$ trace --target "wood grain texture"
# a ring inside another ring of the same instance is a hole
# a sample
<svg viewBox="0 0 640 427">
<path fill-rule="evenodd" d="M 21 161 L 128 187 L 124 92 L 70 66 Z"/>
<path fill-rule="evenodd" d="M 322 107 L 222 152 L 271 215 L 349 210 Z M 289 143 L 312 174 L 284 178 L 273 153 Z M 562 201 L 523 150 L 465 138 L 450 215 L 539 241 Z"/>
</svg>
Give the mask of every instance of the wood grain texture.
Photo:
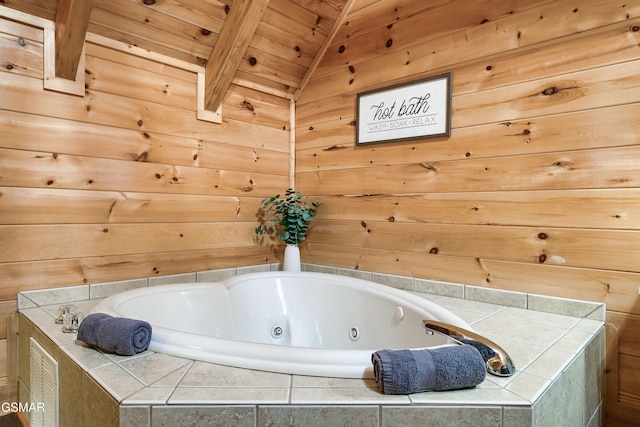
<svg viewBox="0 0 640 427">
<path fill-rule="evenodd" d="M 0 301 L 15 301 L 15 293 L 21 290 L 75 285 L 272 262 L 279 256 L 277 250 L 257 245 L 253 231 L 260 200 L 288 185 L 289 135 L 289 100 L 233 85 L 225 101 L 226 117 L 220 125 L 196 120 L 196 72 L 159 62 L 160 55 L 135 56 L 106 45 L 88 43 L 86 50 L 85 97 L 75 97 L 42 90 L 43 76 L 37 65 L 43 53 L 29 47 L 42 42 L 30 26 L 3 26 L 2 36 L 16 59 L 35 57 L 24 70 L 1 72 L 0 157 L 0 195 L 0 243 L 2 279 Z M 126 10 L 134 2 L 119 2 Z M 25 46 L 20 46 L 19 39 L 27 40 Z"/>
<path fill-rule="evenodd" d="M 84 43 L 89 23 L 91 12 L 93 5 L 93 0 L 59 0 L 55 20 L 56 25 L 55 44 L 55 76 L 70 80 L 75 80 L 83 53 Z"/>
<path fill-rule="evenodd" d="M 222 26 L 218 39 L 208 59 L 205 71 L 205 105 L 208 110 L 216 111 L 222 102 L 237 70 L 242 60 L 244 53 L 249 45 L 266 9 L 269 0 L 236 0 L 231 7 L 230 11 Z"/>
<path fill-rule="evenodd" d="M 564 0 L 533 2 L 477 2 L 473 4 L 435 1 L 394 3 L 371 1 L 361 8 L 356 5 L 297 102 L 296 187 L 325 202 L 302 256 L 314 263 L 530 293 L 605 302 L 611 319 L 608 330 L 617 332 L 616 339 L 609 340 L 608 358 L 616 361 L 608 366 L 607 423 L 640 422 L 640 401 L 638 355 L 638 269 L 640 217 L 635 207 L 640 186 L 637 164 L 640 125 L 637 112 L 640 105 L 640 80 L 637 75 L 640 58 L 640 8 L 638 4 L 588 1 L 576 5 Z M 451 137 L 355 146 L 356 95 L 361 92 L 442 73 L 453 73 Z M 433 31 L 418 31 L 421 25 Z"/>
<path fill-rule="evenodd" d="M 88 32 L 127 44 L 131 53 L 92 41 L 86 44 L 85 97 L 72 97 L 42 90 L 41 30 L 13 22 L 0 25 L 0 65 L 0 88 L 0 300 L 12 303 L 18 291 L 266 263 L 281 259 L 279 249 L 260 245 L 252 234 L 259 200 L 288 186 L 289 132 L 295 131 L 296 187 L 324 203 L 302 253 L 305 262 L 529 293 L 604 302 L 608 309 L 607 425 L 640 424 L 638 297 L 640 241 L 640 170 L 637 165 L 640 142 L 640 6 L 637 2 L 545 0 L 527 1 L 397 0 L 356 0 L 337 29 L 346 0 L 271 0 L 246 49 L 236 55 L 235 72 L 222 99 L 223 121 L 217 125 L 196 120 L 195 73 L 159 60 L 161 54 L 189 64 L 204 66 L 218 40 L 232 1 L 167 0 L 148 6 L 137 0 L 95 0 Z M 355 147 L 356 95 L 360 92 L 443 73 L 453 73 L 453 127 L 451 137 Z M 59 0 L 6 0 L 3 5 L 54 20 Z M 305 82 L 297 100 L 295 130 L 289 121 L 290 99 Z M 150 50 L 148 58 L 130 54 Z"/>
<path fill-rule="evenodd" d="M 14 300 L 18 291 L 53 288 L 123 280 L 127 278 L 142 278 L 236 267 L 277 262 L 283 256 L 275 250 L 252 243 L 250 246 L 239 246 L 198 250 L 165 251 L 163 252 L 76 258 L 70 259 L 59 259 L 0 264 L 0 271 L 7 280 L 2 289 L 4 297 L 9 301 Z"/>
</svg>

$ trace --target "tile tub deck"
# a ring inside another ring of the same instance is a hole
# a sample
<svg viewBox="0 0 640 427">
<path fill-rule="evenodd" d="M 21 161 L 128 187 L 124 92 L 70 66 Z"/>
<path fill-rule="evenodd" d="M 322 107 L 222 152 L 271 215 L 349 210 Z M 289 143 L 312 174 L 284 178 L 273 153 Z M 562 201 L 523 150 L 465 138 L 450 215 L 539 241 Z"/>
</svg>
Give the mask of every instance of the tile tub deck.
<svg viewBox="0 0 640 427">
<path fill-rule="evenodd" d="M 602 426 L 604 387 L 604 305 L 600 304 L 355 271 L 329 271 L 363 278 L 406 289 L 443 306 L 466 320 L 478 332 L 502 346 L 511 356 L 518 370 L 514 376 L 503 378 L 487 375 L 487 379 L 474 389 L 406 395 L 382 395 L 373 379 L 324 378 L 248 370 L 190 360 L 148 351 L 129 357 L 101 353 L 77 341 L 74 334 L 65 334 L 54 320 L 59 304 L 72 302 L 87 314 L 99 299 L 127 288 L 172 282 L 209 281 L 213 278 L 246 271 L 233 269 L 213 272 L 27 292 L 19 294 L 20 328 L 20 360 L 24 360 L 28 337 L 32 336 L 59 361 L 61 368 L 60 415 L 62 419 L 77 420 L 77 425 L 149 426 L 194 425 L 272 426 L 283 425 L 333 425 L 364 426 L 411 425 L 536 426 Z M 29 370 L 20 364 L 20 400 L 28 402 Z M 318 267 L 314 270 L 327 272 L 325 268 Z"/>
</svg>

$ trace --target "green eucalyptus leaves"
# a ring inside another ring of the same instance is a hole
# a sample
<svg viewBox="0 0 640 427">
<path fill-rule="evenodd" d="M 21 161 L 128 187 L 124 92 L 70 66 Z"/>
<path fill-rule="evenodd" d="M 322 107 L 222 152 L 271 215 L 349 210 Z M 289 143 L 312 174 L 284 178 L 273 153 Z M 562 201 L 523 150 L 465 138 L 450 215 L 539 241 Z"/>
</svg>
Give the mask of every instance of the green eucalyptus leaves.
<svg viewBox="0 0 640 427">
<path fill-rule="evenodd" d="M 262 200 L 261 204 L 262 212 L 262 222 L 255 230 L 256 235 L 270 235 L 278 233 L 278 238 L 288 244 L 300 245 L 305 238 L 311 221 L 316 214 L 316 209 L 322 204 L 319 200 L 314 202 L 309 205 L 305 200 L 302 193 L 290 188 L 286 190 L 284 197 L 279 194 Z M 265 224 L 265 220 L 271 222 L 274 226 Z"/>
</svg>

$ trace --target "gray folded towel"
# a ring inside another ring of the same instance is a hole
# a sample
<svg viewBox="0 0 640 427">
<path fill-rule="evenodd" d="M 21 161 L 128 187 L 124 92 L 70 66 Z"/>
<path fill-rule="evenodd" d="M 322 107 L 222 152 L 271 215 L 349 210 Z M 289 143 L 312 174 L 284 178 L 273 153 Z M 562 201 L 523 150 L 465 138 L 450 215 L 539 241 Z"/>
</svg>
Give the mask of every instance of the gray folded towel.
<svg viewBox="0 0 640 427">
<path fill-rule="evenodd" d="M 452 337 L 455 339 L 465 344 L 471 345 L 479 351 L 485 362 L 496 356 L 496 352 L 490 347 L 478 341 L 472 339 L 464 338 Z"/>
<path fill-rule="evenodd" d="M 486 365 L 479 351 L 471 345 L 464 344 L 430 349 L 381 350 L 373 353 L 372 358 L 375 379 L 382 393 L 387 394 L 408 394 L 427 391 L 440 391 L 453 390 L 473 387 L 483 382 L 486 376 Z"/>
<path fill-rule="evenodd" d="M 152 330 L 151 326 L 148 322 L 140 320 L 118 317 L 113 317 L 104 313 L 94 313 L 86 317 L 79 326 L 78 331 L 77 338 L 82 341 L 107 353 L 114 353 L 118 355 L 130 356 L 141 352 L 147 350 L 151 339 Z"/>
</svg>

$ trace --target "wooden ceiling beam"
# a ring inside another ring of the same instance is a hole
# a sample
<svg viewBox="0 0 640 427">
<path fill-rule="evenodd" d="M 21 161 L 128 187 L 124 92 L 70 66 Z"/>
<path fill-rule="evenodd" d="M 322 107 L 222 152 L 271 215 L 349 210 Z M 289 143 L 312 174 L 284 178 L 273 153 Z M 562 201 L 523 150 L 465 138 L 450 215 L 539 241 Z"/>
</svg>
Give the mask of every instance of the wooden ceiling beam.
<svg viewBox="0 0 640 427">
<path fill-rule="evenodd" d="M 355 0 L 346 0 L 346 1 L 339 15 L 333 25 L 327 37 L 314 58 L 312 63 L 303 77 L 293 97 L 294 100 L 297 100 L 312 76 L 330 45 L 333 43 L 333 40 L 345 22 L 353 4 L 355 3 Z"/>
<path fill-rule="evenodd" d="M 269 0 L 234 0 L 229 12 L 222 26 L 220 33 L 205 67 L 205 109 L 215 112 L 222 103 L 224 96 L 232 81 L 265 11 Z"/>
<path fill-rule="evenodd" d="M 93 0 L 59 0 L 55 21 L 55 76 L 70 80 L 75 80 L 83 49 L 91 12 L 93 5 Z"/>
</svg>

